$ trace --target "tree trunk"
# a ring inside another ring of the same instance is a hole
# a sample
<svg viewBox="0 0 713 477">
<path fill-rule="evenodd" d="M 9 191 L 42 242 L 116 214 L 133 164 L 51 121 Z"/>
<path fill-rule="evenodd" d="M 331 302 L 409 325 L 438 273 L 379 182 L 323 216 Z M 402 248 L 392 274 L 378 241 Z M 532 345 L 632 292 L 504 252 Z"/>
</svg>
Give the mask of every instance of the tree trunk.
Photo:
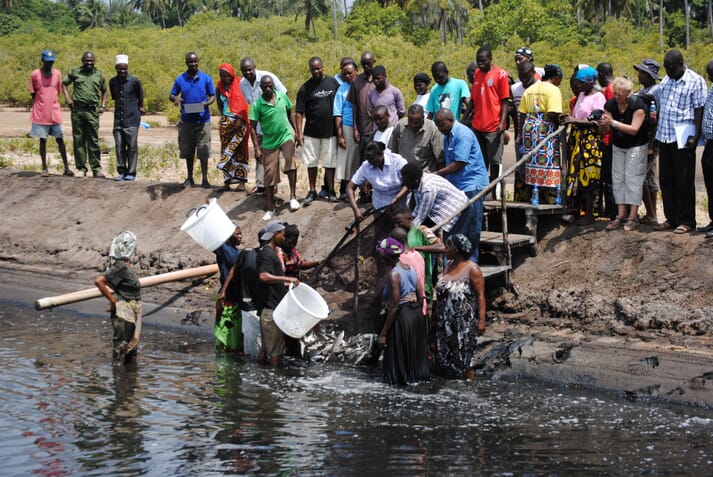
<svg viewBox="0 0 713 477">
<path fill-rule="evenodd" d="M 664 46 L 663 27 L 663 17 L 664 15 L 663 0 L 659 0 L 659 24 L 660 46 L 662 50 Z"/>
<path fill-rule="evenodd" d="M 708 4 L 707 15 L 709 29 L 711 36 L 712 40 L 713 38 L 713 0 L 708 0 Z"/>
<path fill-rule="evenodd" d="M 445 44 L 447 39 L 446 34 L 446 14 L 445 9 L 441 8 L 439 10 L 439 28 L 441 40 L 443 44 Z"/>
<path fill-rule="evenodd" d="M 690 45 L 690 6 L 688 0 L 684 0 L 685 25 L 685 39 L 686 49 L 688 49 Z"/>
</svg>

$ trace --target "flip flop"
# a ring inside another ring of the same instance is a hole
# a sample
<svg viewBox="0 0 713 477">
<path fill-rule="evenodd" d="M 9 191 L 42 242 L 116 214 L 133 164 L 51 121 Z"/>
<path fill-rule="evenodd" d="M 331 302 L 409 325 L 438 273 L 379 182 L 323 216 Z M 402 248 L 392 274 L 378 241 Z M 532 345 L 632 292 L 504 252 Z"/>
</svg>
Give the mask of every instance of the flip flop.
<svg viewBox="0 0 713 477">
<path fill-rule="evenodd" d="M 663 221 L 665 222 L 656 225 L 652 228 L 656 231 L 665 231 L 672 230 L 674 227 L 667 221 Z"/>
<path fill-rule="evenodd" d="M 693 228 L 683 224 L 681 224 L 675 229 L 673 233 L 678 234 L 682 234 L 689 233 L 693 231 Z"/>
</svg>

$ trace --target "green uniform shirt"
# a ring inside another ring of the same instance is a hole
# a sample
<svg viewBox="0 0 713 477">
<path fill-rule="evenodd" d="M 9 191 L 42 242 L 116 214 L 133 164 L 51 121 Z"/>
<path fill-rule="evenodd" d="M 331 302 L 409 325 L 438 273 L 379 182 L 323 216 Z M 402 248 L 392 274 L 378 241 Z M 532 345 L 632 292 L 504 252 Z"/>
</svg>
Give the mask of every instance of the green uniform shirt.
<svg viewBox="0 0 713 477">
<path fill-rule="evenodd" d="M 106 82 L 104 76 L 99 70 L 95 69 L 89 74 L 83 68 L 79 67 L 71 70 L 64 78 L 63 83 L 66 87 L 73 83 L 72 100 L 82 103 L 93 104 L 99 104 L 102 96 L 107 90 Z"/>
<path fill-rule="evenodd" d="M 139 279 L 123 260 L 117 259 L 111 267 L 105 272 L 104 276 L 111 287 L 118 296 L 127 301 L 136 300 L 141 300 L 141 285 Z"/>
<path fill-rule="evenodd" d="M 249 112 L 249 119 L 260 123 L 263 135 L 262 148 L 270 150 L 277 149 L 286 142 L 293 139 L 293 132 L 288 118 L 287 111 L 292 109 L 293 105 L 287 96 L 283 93 L 278 91 L 274 91 L 275 97 L 275 104 L 265 101 L 261 95 L 252 105 Z"/>
</svg>

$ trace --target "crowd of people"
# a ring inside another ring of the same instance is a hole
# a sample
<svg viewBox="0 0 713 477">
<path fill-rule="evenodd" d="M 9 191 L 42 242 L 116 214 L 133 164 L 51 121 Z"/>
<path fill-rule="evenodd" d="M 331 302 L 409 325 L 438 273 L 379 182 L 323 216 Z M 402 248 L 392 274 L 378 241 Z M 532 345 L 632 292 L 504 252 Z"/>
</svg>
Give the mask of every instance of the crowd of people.
<svg viewBox="0 0 713 477">
<path fill-rule="evenodd" d="M 262 332 L 261 361 L 280 364 L 285 341 L 270 314 L 290 283 L 299 281 L 299 272 L 288 273 L 284 222 L 276 221 L 275 194 L 282 173 L 287 176 L 290 191 L 289 208 L 292 212 L 321 198 L 331 203 L 347 201 L 358 222 L 372 212 L 378 222 L 375 251 L 383 271 L 383 294 L 387 312 L 378 342 L 385 347 L 385 380 L 395 383 L 417 382 L 427 377 L 428 340 L 420 331 L 435 330 L 438 365 L 445 371 L 471 377 L 475 337 L 485 330 L 483 280 L 477 265 L 483 213 L 482 191 L 502 172 L 503 148 L 513 140 L 517 159 L 528 156 L 514 177 L 515 200 L 564 205 L 566 221 L 580 225 L 592 224 L 597 215 L 610 219 L 605 229 L 632 231 L 644 223 L 679 234 L 695 231 L 695 148 L 704 139 L 703 170 L 708 196 L 710 223 L 698 229 L 713 238 L 713 88 L 707 93 L 706 80 L 686 66 L 681 51 L 671 50 L 663 57 L 664 78 L 657 61 L 648 58 L 634 65 L 641 88 L 636 92 L 632 81 L 622 75 L 615 77 L 611 64 L 577 65 L 568 80 L 573 94 L 566 112 L 560 86 L 565 73 L 557 63 L 536 68 L 532 50 L 520 47 L 514 56 L 517 81 L 492 61 L 492 50 L 482 46 L 465 72 L 469 82 L 452 77 L 444 61 L 433 62 L 430 76 L 422 71 L 412 77 L 416 100 L 410 106 L 371 51 L 363 52 L 358 63 L 350 57 L 343 58 L 336 76 L 326 75 L 322 61 L 317 55 L 308 60 L 308 76 L 292 103 L 282 82 L 273 73 L 256 69 L 255 59 L 245 58 L 240 62 L 240 77 L 229 63 L 220 65 L 218 83 L 200 69 L 196 52 L 186 54 L 186 71 L 177 76 L 169 95 L 182 114 L 177 127 L 180 157 L 187 162 L 185 187 L 192 186 L 195 156 L 201 161 L 202 187 L 210 187 L 207 171 L 210 148 L 210 105 L 217 101 L 224 186 L 248 191 L 249 141 L 253 144 L 256 183 L 248 194 L 264 194 L 266 228 L 260 233 L 261 253 L 245 261 L 266 295 L 251 305 Z M 62 139 L 58 94 L 62 91 L 72 112 L 75 165 L 87 175 L 87 159 L 95 177 L 101 177 L 97 139 L 97 119 L 106 107 L 107 90 L 103 75 L 94 68 L 94 54 L 86 52 L 81 65 L 63 78 L 53 67 L 54 52 L 42 52 L 42 67 L 32 73 L 33 135 L 40 139 L 44 175 L 47 171 L 45 147 L 49 134 L 57 139 L 67 175 L 71 175 Z M 119 180 L 134 180 L 136 173 L 136 141 L 144 97 L 140 81 L 128 74 L 128 56 L 116 55 L 116 76 L 109 81 L 109 90 L 115 102 L 114 125 Z M 236 323 L 235 295 L 230 290 L 236 275 L 230 271 L 245 253 L 218 253 L 223 286 L 216 327 Z M 308 173 L 309 190 L 301 202 L 296 196 L 297 148 Z M 443 252 L 449 261 L 437 279 L 433 272 L 436 252 Z M 659 187 L 663 202 L 664 219 L 659 222 L 656 209 Z M 442 232 L 441 244 L 427 238 L 433 225 Z M 429 327 L 426 318 L 433 298 L 438 307 Z M 241 241 L 235 235 L 224 247 L 236 247 Z M 493 189 L 494 198 L 506 193 L 504 186 Z M 713 59 L 705 70 L 713 82 Z M 248 278 L 239 274 L 243 294 Z M 642 201 L 647 214 L 638 216 Z M 231 341 L 220 341 L 227 350 Z"/>
</svg>

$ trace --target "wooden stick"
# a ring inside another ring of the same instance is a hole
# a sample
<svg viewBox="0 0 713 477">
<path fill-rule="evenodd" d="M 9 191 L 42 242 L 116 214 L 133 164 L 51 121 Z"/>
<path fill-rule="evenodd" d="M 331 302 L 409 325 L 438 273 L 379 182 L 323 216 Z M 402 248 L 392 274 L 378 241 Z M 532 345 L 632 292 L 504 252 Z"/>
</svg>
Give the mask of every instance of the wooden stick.
<svg viewBox="0 0 713 477">
<path fill-rule="evenodd" d="M 218 271 L 218 266 L 214 264 L 205 266 L 198 267 L 156 275 L 142 278 L 139 280 L 142 287 L 147 287 L 174 281 L 214 274 Z M 91 288 L 69 293 L 51 297 L 41 298 L 35 301 L 35 308 L 38 310 L 87 300 L 101 296 L 101 292 L 95 287 Z"/>
</svg>

